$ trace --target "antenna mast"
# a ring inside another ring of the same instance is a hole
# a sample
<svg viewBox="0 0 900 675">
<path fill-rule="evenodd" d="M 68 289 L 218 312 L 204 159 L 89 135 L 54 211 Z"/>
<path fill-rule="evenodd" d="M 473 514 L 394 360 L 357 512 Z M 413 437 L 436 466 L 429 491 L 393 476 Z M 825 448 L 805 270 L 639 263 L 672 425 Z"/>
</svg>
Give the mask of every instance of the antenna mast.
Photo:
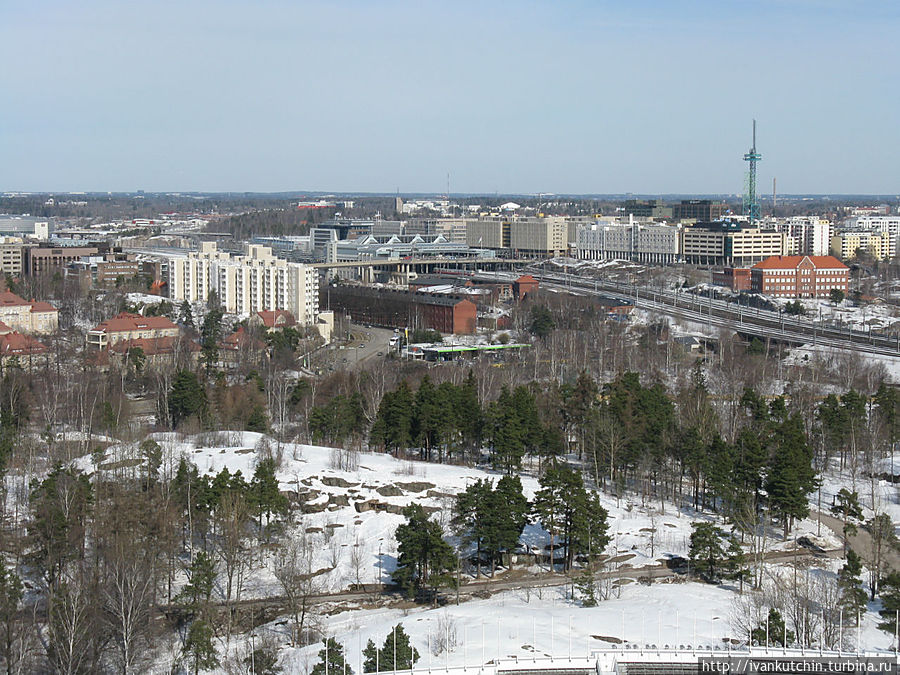
<svg viewBox="0 0 900 675">
<path fill-rule="evenodd" d="M 743 213 L 748 216 L 751 224 L 759 220 L 760 214 L 760 209 L 757 194 L 757 164 L 762 158 L 761 154 L 756 151 L 756 121 L 754 118 L 753 123 L 753 144 L 749 152 L 743 155 L 743 159 L 749 163 L 749 166 L 746 178 L 745 191 L 743 199 Z"/>
</svg>

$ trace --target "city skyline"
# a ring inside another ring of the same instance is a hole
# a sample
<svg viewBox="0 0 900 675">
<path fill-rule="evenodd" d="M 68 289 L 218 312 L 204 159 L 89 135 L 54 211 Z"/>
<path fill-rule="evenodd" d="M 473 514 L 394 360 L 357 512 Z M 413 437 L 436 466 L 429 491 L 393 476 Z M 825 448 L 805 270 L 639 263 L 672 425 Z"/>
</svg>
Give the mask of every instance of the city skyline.
<svg viewBox="0 0 900 675">
<path fill-rule="evenodd" d="M 636 2 L 623 9 L 611 3 L 455 4 L 451 7 L 395 2 L 372 6 L 358 1 L 330 7 L 322 3 L 164 3 L 123 7 L 107 2 L 42 2 L 0 10 L 0 55 L 15 66 L 0 73 L 0 86 L 8 95 L 0 141 L 0 191 L 288 191 L 442 193 L 449 173 L 452 194 L 738 194 L 742 190 L 752 117 L 759 120 L 760 193 L 769 193 L 773 176 L 784 194 L 896 194 L 899 183 L 893 152 L 900 137 L 893 115 L 900 95 L 889 86 L 900 51 L 895 39 L 900 10 L 883 2 L 773 1 L 750 4 Z"/>
</svg>

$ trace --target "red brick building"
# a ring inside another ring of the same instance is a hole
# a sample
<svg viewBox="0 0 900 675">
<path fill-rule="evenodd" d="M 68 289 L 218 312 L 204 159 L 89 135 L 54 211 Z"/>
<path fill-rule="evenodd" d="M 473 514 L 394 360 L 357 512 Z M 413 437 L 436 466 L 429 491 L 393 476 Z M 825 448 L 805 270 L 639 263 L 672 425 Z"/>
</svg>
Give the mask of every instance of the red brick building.
<svg viewBox="0 0 900 675">
<path fill-rule="evenodd" d="M 834 288 L 847 293 L 849 282 L 849 268 L 833 256 L 796 256 L 772 256 L 751 267 L 751 291 L 775 297 L 807 298 L 827 297 Z"/>
<path fill-rule="evenodd" d="M 751 272 L 749 268 L 741 268 L 727 267 L 721 270 L 714 270 L 712 273 L 712 282 L 714 285 L 725 286 L 734 291 L 751 291 Z"/>
</svg>

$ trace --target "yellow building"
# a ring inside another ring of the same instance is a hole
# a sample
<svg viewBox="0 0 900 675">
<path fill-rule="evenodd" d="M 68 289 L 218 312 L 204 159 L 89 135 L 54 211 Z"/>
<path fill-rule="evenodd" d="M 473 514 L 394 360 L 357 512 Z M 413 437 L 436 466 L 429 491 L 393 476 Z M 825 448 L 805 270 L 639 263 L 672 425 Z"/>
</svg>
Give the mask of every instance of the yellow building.
<svg viewBox="0 0 900 675">
<path fill-rule="evenodd" d="M 864 232 L 845 232 L 832 237 L 830 246 L 831 254 L 844 260 L 855 258 L 857 250 L 862 250 L 868 253 L 878 260 L 890 259 L 890 239 L 888 233 Z"/>
</svg>

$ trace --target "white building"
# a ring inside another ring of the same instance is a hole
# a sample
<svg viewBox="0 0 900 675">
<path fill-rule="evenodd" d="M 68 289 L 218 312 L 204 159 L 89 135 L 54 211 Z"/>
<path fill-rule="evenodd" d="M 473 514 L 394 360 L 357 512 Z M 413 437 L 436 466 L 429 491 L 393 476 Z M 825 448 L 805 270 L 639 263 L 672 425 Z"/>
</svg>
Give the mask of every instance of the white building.
<svg viewBox="0 0 900 675">
<path fill-rule="evenodd" d="M 830 254 L 830 244 L 833 233 L 833 227 L 830 221 L 822 219 L 816 216 L 798 216 L 785 219 L 778 219 L 770 224 L 774 230 L 785 234 L 787 238 L 785 255 L 803 255 L 824 256 Z"/>
<path fill-rule="evenodd" d="M 229 313 L 247 316 L 263 310 L 286 310 L 292 313 L 301 324 L 315 324 L 318 308 L 318 273 L 313 267 L 276 258 L 270 248 L 246 243 L 243 255 L 233 256 L 217 250 L 215 242 L 203 242 L 199 251 L 181 255 L 169 256 L 168 279 L 169 298 L 176 301 L 205 302 L 212 291 L 216 292 L 224 310 Z"/>
<path fill-rule="evenodd" d="M 680 227 L 662 224 L 638 223 L 630 215 L 627 223 L 599 222 L 577 226 L 576 234 L 577 258 L 591 260 L 616 259 L 625 259 L 656 263 L 675 263 L 680 256 Z"/>
</svg>

